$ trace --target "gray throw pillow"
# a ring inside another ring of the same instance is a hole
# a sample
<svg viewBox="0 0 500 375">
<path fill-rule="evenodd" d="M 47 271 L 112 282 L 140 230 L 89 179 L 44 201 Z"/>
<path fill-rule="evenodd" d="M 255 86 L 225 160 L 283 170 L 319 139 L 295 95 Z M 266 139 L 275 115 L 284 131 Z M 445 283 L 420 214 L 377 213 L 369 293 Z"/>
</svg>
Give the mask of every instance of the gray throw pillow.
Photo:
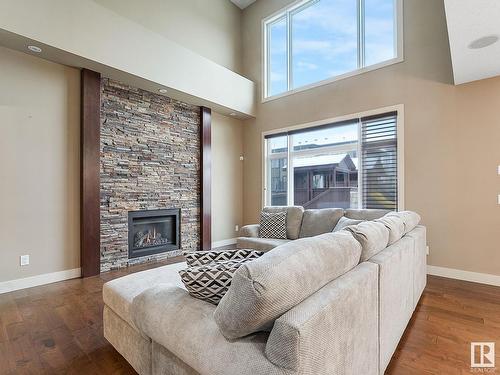
<svg viewBox="0 0 500 375">
<path fill-rule="evenodd" d="M 212 263 L 204 266 L 190 267 L 179 271 L 181 279 L 190 295 L 195 298 L 201 299 L 211 303 L 217 305 L 222 298 L 226 293 L 231 283 L 234 274 L 246 260 L 241 261 L 231 261 L 216 263 Z"/>
<path fill-rule="evenodd" d="M 260 224 L 259 231 L 259 238 L 286 239 L 286 212 L 266 212 L 262 211 L 261 214 Z"/>
<path fill-rule="evenodd" d="M 346 217 L 341 217 L 337 223 L 333 230 L 333 232 L 336 232 L 346 228 L 346 227 L 359 224 L 364 221 L 362 220 L 351 219 Z"/>
<path fill-rule="evenodd" d="M 186 260 L 188 266 L 193 267 L 207 265 L 213 263 L 231 261 L 238 261 L 249 260 L 257 258 L 264 254 L 264 252 L 250 249 L 236 249 L 234 250 L 223 250 L 201 251 L 196 251 L 184 252 L 183 255 L 185 256 Z"/>
</svg>

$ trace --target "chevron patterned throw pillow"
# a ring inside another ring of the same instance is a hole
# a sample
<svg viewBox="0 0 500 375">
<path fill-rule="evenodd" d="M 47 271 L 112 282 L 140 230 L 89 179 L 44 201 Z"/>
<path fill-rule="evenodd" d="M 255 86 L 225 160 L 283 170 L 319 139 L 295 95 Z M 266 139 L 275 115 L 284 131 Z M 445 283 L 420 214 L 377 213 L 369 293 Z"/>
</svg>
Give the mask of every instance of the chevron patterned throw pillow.
<svg viewBox="0 0 500 375">
<path fill-rule="evenodd" d="M 249 260 L 231 261 L 216 263 L 212 263 L 207 265 L 192 267 L 179 271 L 181 279 L 190 295 L 196 298 L 207 301 L 213 304 L 218 304 L 227 291 L 231 283 L 233 275 L 242 264 Z"/>
<path fill-rule="evenodd" d="M 236 261 L 249 260 L 257 258 L 264 254 L 264 252 L 250 249 L 237 249 L 233 250 L 224 250 L 202 251 L 196 251 L 184 252 L 183 254 L 186 259 L 187 265 L 191 267 L 207 265 L 211 263 L 217 262 Z"/>
</svg>

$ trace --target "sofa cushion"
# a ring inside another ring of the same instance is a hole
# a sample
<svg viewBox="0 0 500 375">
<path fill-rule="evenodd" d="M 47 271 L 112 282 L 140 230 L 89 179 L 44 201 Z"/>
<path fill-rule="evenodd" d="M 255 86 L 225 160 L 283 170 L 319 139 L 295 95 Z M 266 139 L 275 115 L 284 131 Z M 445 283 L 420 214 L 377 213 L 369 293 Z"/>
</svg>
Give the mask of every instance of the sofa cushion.
<svg viewBox="0 0 500 375">
<path fill-rule="evenodd" d="M 133 273 L 105 283 L 103 287 L 103 299 L 105 304 L 115 313 L 132 326 L 134 327 L 131 317 L 130 308 L 132 301 L 136 296 L 152 286 L 161 283 L 169 283 L 184 289 L 182 282 L 177 271 L 187 267 L 185 262 L 180 262 L 140 272 Z"/>
<path fill-rule="evenodd" d="M 309 209 L 304 211 L 300 233 L 300 238 L 316 236 L 317 235 L 330 232 L 333 230 L 339 219 L 343 217 L 344 210 L 340 208 L 325 208 L 323 209 Z"/>
<path fill-rule="evenodd" d="M 241 266 L 234 275 L 231 286 L 215 310 L 214 317 L 224 336 L 230 339 L 246 336 L 251 333 L 271 328 L 275 319 L 334 279 L 350 270 L 358 264 L 362 246 L 347 232 L 343 231 L 335 233 L 328 233 L 313 237 L 300 239 L 280 246 L 268 252 L 261 257 Z"/>
<path fill-rule="evenodd" d="M 259 231 L 259 238 L 264 238 L 287 239 L 286 212 L 261 212 Z"/>
<path fill-rule="evenodd" d="M 419 223 L 421 219 L 420 215 L 412 211 L 401 211 L 399 212 L 392 212 L 388 215 L 391 216 L 396 216 L 401 218 L 404 223 L 404 234 L 408 233 L 416 227 Z"/>
<path fill-rule="evenodd" d="M 356 225 L 364 221 L 362 220 L 360 220 L 350 219 L 344 216 L 340 218 L 333 230 L 333 232 L 336 232 L 341 230 L 347 227 L 347 226 Z"/>
<path fill-rule="evenodd" d="M 268 251 L 282 244 L 290 242 L 290 240 L 276 239 L 259 238 L 247 237 L 238 237 L 237 240 L 237 249 L 252 249 L 260 251 Z"/>
<path fill-rule="evenodd" d="M 250 249 L 236 249 L 234 250 L 222 250 L 200 251 L 194 251 L 184 252 L 183 254 L 189 267 L 201 266 L 216 262 L 224 262 L 232 260 L 247 260 L 254 259 L 263 255 L 264 252 Z"/>
<path fill-rule="evenodd" d="M 287 226 L 287 239 L 294 240 L 300 237 L 299 236 L 302 220 L 304 209 L 302 206 L 269 206 L 263 208 L 263 212 L 286 212 L 287 214 L 286 220 Z"/>
<path fill-rule="evenodd" d="M 389 210 L 379 209 L 346 209 L 345 212 L 344 216 L 351 219 L 362 220 L 372 220 L 380 218 L 389 212 L 391 212 Z"/>
<path fill-rule="evenodd" d="M 389 231 L 389 246 L 402 238 L 405 233 L 405 226 L 403 221 L 400 216 L 392 215 L 389 213 L 381 218 L 374 221 L 384 224 Z"/>
<path fill-rule="evenodd" d="M 241 260 L 239 261 L 229 261 L 209 264 L 200 266 L 191 267 L 178 271 L 183 283 L 191 296 L 217 305 L 221 299 L 226 293 L 230 285 L 234 274 L 241 265 L 248 260 Z"/>
<path fill-rule="evenodd" d="M 379 222 L 370 221 L 366 221 L 354 226 L 349 226 L 345 228 L 345 231 L 349 231 L 361 245 L 362 249 L 360 262 L 362 262 L 367 260 L 382 250 L 387 247 L 389 239 L 389 231 L 385 226 L 385 225 Z"/>
<path fill-rule="evenodd" d="M 169 284 L 161 284 L 153 287 L 140 294 L 134 301 L 132 310 L 135 322 L 140 331 L 165 348 L 194 370 L 202 374 L 233 375 L 238 374 L 256 374 L 283 375 L 287 373 L 271 363 L 264 354 L 268 333 L 255 334 L 236 341 L 228 341 L 221 333 L 213 318 L 215 306 L 207 302 L 193 298 L 184 290 Z M 159 367 L 153 362 L 153 368 Z"/>
</svg>

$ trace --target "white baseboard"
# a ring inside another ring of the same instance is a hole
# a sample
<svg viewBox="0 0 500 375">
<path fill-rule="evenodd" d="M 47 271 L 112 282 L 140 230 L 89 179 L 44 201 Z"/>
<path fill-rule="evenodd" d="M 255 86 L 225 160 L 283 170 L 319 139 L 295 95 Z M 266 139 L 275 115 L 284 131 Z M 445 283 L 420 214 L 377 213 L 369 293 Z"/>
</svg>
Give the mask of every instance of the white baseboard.
<svg viewBox="0 0 500 375">
<path fill-rule="evenodd" d="M 0 282 L 0 294 L 22 289 L 43 285 L 75 278 L 79 278 L 81 275 L 81 270 L 82 269 L 78 268 L 73 269 L 50 273 L 33 276 L 24 278 Z"/>
<path fill-rule="evenodd" d="M 467 281 L 485 284 L 496 286 L 500 286 L 500 276 L 496 275 L 467 271 L 455 269 L 442 267 L 427 265 L 427 273 L 430 275 L 438 276 Z"/>
<path fill-rule="evenodd" d="M 212 242 L 212 248 L 216 248 L 231 245 L 236 244 L 236 238 L 231 238 L 229 239 L 217 241 Z"/>
</svg>

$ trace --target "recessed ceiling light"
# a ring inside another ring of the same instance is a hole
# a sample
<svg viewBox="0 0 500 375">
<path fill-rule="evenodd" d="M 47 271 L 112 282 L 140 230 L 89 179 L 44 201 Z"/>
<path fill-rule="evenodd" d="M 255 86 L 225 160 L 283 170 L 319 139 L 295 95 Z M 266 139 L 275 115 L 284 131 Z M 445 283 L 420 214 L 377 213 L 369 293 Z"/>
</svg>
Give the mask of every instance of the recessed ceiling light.
<svg viewBox="0 0 500 375">
<path fill-rule="evenodd" d="M 41 53 L 42 51 L 42 49 L 40 47 L 32 45 L 27 46 L 28 49 L 33 52 L 37 53 Z"/>
<path fill-rule="evenodd" d="M 500 39 L 497 35 L 489 35 L 477 39 L 470 43 L 468 47 L 471 49 L 479 49 L 484 48 L 491 45 L 495 43 Z"/>
<path fill-rule="evenodd" d="M 159 90 L 158 88 L 158 92 L 164 94 L 166 94 L 168 90 L 164 88 L 160 88 Z"/>
</svg>

